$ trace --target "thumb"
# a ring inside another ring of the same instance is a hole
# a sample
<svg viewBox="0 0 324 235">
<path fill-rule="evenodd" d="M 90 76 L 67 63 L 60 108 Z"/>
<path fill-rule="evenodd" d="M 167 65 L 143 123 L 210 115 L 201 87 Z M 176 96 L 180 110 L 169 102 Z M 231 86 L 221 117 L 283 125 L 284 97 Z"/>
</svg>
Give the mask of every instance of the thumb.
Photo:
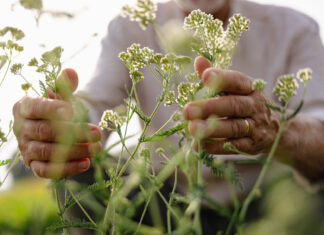
<svg viewBox="0 0 324 235">
<path fill-rule="evenodd" d="M 56 82 L 56 85 L 58 98 L 65 100 L 68 100 L 71 96 L 73 92 L 77 89 L 78 83 L 78 76 L 77 72 L 74 69 L 68 68 L 62 71 Z M 55 95 L 53 91 L 49 91 L 48 94 L 50 98 L 55 98 Z"/>
</svg>

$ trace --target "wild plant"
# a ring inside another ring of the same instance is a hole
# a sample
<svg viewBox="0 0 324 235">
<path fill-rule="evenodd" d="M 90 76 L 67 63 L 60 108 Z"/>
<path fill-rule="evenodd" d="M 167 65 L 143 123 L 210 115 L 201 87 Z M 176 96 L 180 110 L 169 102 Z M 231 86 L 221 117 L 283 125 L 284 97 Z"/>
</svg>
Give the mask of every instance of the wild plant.
<svg viewBox="0 0 324 235">
<path fill-rule="evenodd" d="M 295 95 L 299 84 L 293 75 L 280 76 L 273 91 L 284 105 L 264 104 L 270 109 L 281 114 L 281 121 L 278 133 L 266 160 L 257 162 L 263 164 L 261 172 L 253 188 L 243 202 L 239 201 L 233 189 L 234 186 L 243 187 L 238 173 L 233 164 L 224 162 L 203 150 L 202 141 L 214 142 L 210 139 L 203 139 L 198 136 L 192 137 L 188 131 L 188 124 L 183 115 L 183 108 L 187 103 L 195 100 L 224 95 L 218 90 L 207 88 L 199 81 L 196 73 L 184 74 L 184 68 L 191 63 L 191 58 L 170 52 L 166 54 L 155 53 L 152 49 L 134 43 L 125 51 L 120 53 L 119 57 L 128 69 L 132 85 L 124 102 L 125 108 L 104 111 L 99 125 L 102 129 L 111 132 L 116 132 L 120 140 L 97 154 L 93 161 L 95 183 L 91 185 L 83 185 L 68 179 L 59 179 L 52 182 L 55 189 L 60 221 L 48 228 L 55 231 L 62 230 L 67 235 L 69 226 L 95 230 L 99 234 L 164 234 L 202 234 L 200 215 L 202 203 L 230 221 L 224 234 L 230 234 L 234 226 L 239 234 L 243 234 L 243 225 L 248 207 L 258 194 L 261 183 L 278 146 L 284 125 L 298 114 L 302 107 L 307 85 L 311 77 L 311 69 L 305 69 L 298 72 L 297 77 L 304 85 L 304 91 L 298 107 L 292 112 L 288 109 L 290 102 Z M 232 16 L 225 31 L 222 22 L 196 9 L 185 18 L 184 29 L 192 31 L 195 38 L 192 49 L 209 61 L 214 68 L 230 69 L 237 44 L 243 32 L 248 30 L 250 21 L 239 14 Z M 61 68 L 60 58 L 63 48 L 57 47 L 51 51 L 44 53 L 40 60 L 32 59 L 28 65 L 36 67 L 36 71 L 44 74 L 45 82 L 40 82 L 41 92 L 35 92 L 48 98 L 47 87 L 57 94 L 58 78 Z M 213 173 L 227 182 L 231 190 L 234 208 L 233 212 L 225 205 L 219 203 L 210 198 L 205 189 L 206 184 L 201 173 L 203 165 L 208 166 Z M 145 81 L 142 69 L 148 69 L 161 88 L 155 107 L 149 115 L 143 111 L 137 94 L 137 84 Z M 138 0 L 135 7 L 125 6 L 122 14 L 139 23 L 144 31 L 149 24 L 155 26 L 156 6 L 151 0 Z M 147 131 L 161 105 L 176 105 L 177 109 L 163 125 L 154 134 L 148 134 Z M 126 140 L 132 137 L 128 133 L 130 120 L 136 114 L 143 123 L 143 128 L 134 147 L 126 146 Z M 88 220 L 80 220 L 76 218 L 66 218 L 65 214 L 74 205 L 78 205 Z M 184 195 L 177 192 L 179 177 L 184 177 L 187 182 L 187 191 Z M 161 200 L 166 208 L 166 228 L 164 228 L 157 198 Z M 117 144 L 121 144 L 119 158 L 106 157 Z M 253 89 L 263 91 L 266 83 L 262 80 L 254 80 Z M 163 145 L 173 134 L 178 136 L 177 145 Z M 167 196 L 161 192 L 161 187 L 172 182 L 172 189 Z M 230 143 L 225 143 L 224 149 L 245 155 Z M 153 226 L 142 223 L 149 210 L 152 218 Z M 12 72 L 23 77 L 21 72 L 22 66 L 18 64 L 12 67 Z M 64 199 L 60 201 L 58 194 L 59 189 L 64 190 Z M 210 128 L 219 124 L 215 117 L 210 123 Z M 64 141 L 68 144 L 73 143 L 73 139 L 67 137 Z M 133 219 L 139 213 L 138 220 Z M 88 213 L 88 208 L 94 213 Z M 193 149 L 197 145 L 197 152 Z"/>
</svg>

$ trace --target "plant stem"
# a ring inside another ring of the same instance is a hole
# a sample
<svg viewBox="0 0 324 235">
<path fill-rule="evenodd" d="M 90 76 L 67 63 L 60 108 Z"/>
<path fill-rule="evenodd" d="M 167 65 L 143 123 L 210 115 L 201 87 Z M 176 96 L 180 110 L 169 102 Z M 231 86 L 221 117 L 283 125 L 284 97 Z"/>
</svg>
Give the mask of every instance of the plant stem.
<svg viewBox="0 0 324 235">
<path fill-rule="evenodd" d="M 84 208 L 74 194 L 70 189 L 69 191 L 71 195 L 82 211 L 89 220 L 94 226 L 98 226 L 96 224 Z"/>
<path fill-rule="evenodd" d="M 279 143 L 280 138 L 282 134 L 283 128 L 286 122 L 286 120 L 282 119 L 280 125 L 276 138 L 273 144 L 269 154 L 262 169 L 258 178 L 252 189 L 247 197 L 244 201 L 241 210 L 239 214 L 239 226 L 241 226 L 245 218 L 248 207 L 252 200 L 254 199 L 256 191 L 258 190 L 269 167 L 271 161 L 274 155 L 276 150 Z M 242 229 L 241 227 L 240 230 Z"/>
<path fill-rule="evenodd" d="M 172 202 L 172 198 L 175 192 L 177 185 L 177 180 L 178 176 L 177 171 L 177 166 L 175 169 L 174 184 L 170 195 L 169 202 L 169 207 L 167 208 L 171 207 Z M 167 225 L 168 233 L 171 234 L 171 214 L 169 208 L 167 211 Z"/>
<path fill-rule="evenodd" d="M 145 215 L 149 204 L 151 200 L 153 193 L 153 189 L 151 189 L 148 199 L 146 202 L 145 206 L 142 213 L 141 217 L 136 230 L 135 234 L 137 234 L 140 228 Z"/>
<path fill-rule="evenodd" d="M 6 77 L 9 70 L 10 66 L 12 62 L 10 58 L 8 61 L 8 65 L 6 69 L 3 77 L 0 83 L 0 87 L 3 83 L 5 78 Z"/>
</svg>

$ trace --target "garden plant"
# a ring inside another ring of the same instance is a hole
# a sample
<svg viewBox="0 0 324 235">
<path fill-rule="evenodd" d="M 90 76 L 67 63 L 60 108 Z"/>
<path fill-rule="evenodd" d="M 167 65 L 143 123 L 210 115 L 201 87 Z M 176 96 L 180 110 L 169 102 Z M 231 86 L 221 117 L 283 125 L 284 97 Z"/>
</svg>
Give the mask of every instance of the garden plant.
<svg viewBox="0 0 324 235">
<path fill-rule="evenodd" d="M 212 86 L 206 86 L 199 80 L 197 72 L 187 73 L 187 69 L 191 64 L 192 58 L 170 52 L 164 54 L 156 53 L 151 49 L 134 43 L 125 51 L 120 53 L 119 57 L 128 69 L 132 85 L 122 107 L 105 111 L 99 124 L 102 129 L 117 133 L 120 140 L 96 154 L 92 162 L 95 172 L 95 183 L 91 185 L 83 185 L 67 178 L 59 178 L 52 181 L 51 185 L 55 192 L 60 220 L 55 224 L 51 225 L 48 229 L 68 234 L 68 228 L 73 227 L 95 230 L 97 234 L 192 234 L 202 234 L 200 215 L 202 205 L 207 206 L 229 221 L 226 229 L 218 234 L 230 234 L 235 230 L 240 234 L 244 234 L 244 224 L 247 211 L 252 201 L 258 196 L 263 179 L 274 156 L 285 124 L 299 113 L 303 105 L 303 99 L 312 73 L 310 69 L 303 69 L 297 72 L 298 82 L 294 74 L 280 76 L 273 90 L 281 104 L 271 101 L 267 94 L 264 105 L 272 112 L 280 113 L 281 121 L 276 138 L 271 149 L 265 158 L 256 158 L 239 150 L 229 141 L 224 144 L 224 149 L 230 152 L 247 156 L 249 160 L 242 161 L 241 164 L 262 164 L 262 169 L 254 186 L 246 198 L 242 202 L 237 198 L 235 187 L 244 188 L 233 163 L 223 161 L 203 150 L 204 143 L 217 143 L 218 139 L 205 139 L 202 132 L 192 137 L 188 130 L 188 122 L 185 117 L 183 110 L 187 103 L 208 98 L 228 95 Z M 44 75 L 44 81 L 39 81 L 40 89 L 33 87 L 23 73 L 24 65 L 14 62 L 15 56 L 23 51 L 23 47 L 18 44 L 19 40 L 24 37 L 24 33 L 17 28 L 6 27 L 0 31 L 0 44 L 3 54 L 0 58 L 0 70 L 4 71 L 0 83 L 0 87 L 9 70 L 26 81 L 22 88 L 27 94 L 31 92 L 35 95 L 55 99 L 63 99 L 69 96 L 75 112 L 75 122 L 83 122 L 87 117 L 87 112 L 79 101 L 72 96 L 69 85 L 65 83 L 61 76 L 61 55 L 63 50 L 60 46 L 44 53 L 40 59 L 32 58 L 27 66 L 35 67 L 36 71 Z M 230 69 L 237 44 L 242 34 L 249 29 L 250 20 L 237 13 L 231 17 L 225 31 L 222 21 L 199 10 L 194 10 L 184 19 L 184 29 L 192 33 L 194 39 L 191 46 L 198 55 L 208 60 L 212 67 L 225 70 Z M 233 209 L 212 200 L 206 193 L 202 170 L 203 165 L 209 166 L 211 172 L 226 181 L 231 193 Z M 163 41 L 159 26 L 155 23 L 156 4 L 149 0 L 138 0 L 135 7 L 125 6 L 122 10 L 122 15 L 138 22 L 144 31 L 151 24 Z M 142 69 L 149 69 L 157 83 L 161 84 L 161 93 L 156 99 L 156 105 L 152 113 L 143 113 L 138 99 L 136 85 L 145 80 Z M 176 105 L 177 110 L 161 128 L 152 134 L 148 134 L 147 130 L 161 105 L 169 106 Z M 133 136 L 128 135 L 129 124 L 136 114 L 144 126 L 134 147 L 127 146 L 125 141 Z M 66 213 L 74 205 L 80 206 L 86 220 L 65 217 Z M 60 137 L 60 141 L 70 147 L 75 142 L 75 135 L 67 130 Z M 289 107 L 290 102 L 296 94 L 299 83 L 303 84 L 304 90 L 297 107 Z M 187 183 L 187 191 L 185 195 L 177 193 L 178 179 L 180 174 L 185 176 Z M 266 85 L 263 80 L 258 79 L 253 82 L 253 92 L 263 92 Z M 161 218 L 157 198 L 162 200 L 167 211 L 166 218 Z M 109 157 L 110 152 L 115 145 L 121 145 L 118 159 Z M 166 182 L 172 182 L 172 190 L 168 195 L 162 194 L 161 189 Z M 143 219 L 149 210 L 152 217 L 153 225 L 143 224 Z M 207 124 L 211 127 L 219 125 L 220 120 L 216 117 L 210 117 Z M 68 147 L 55 153 L 55 157 L 62 159 L 66 156 Z M 173 134 L 178 141 L 175 145 L 164 145 Z M 0 148 L 9 134 L 0 131 Z M 19 158 L 19 152 L 12 162 L 10 168 Z M 59 197 L 59 190 L 64 191 L 64 199 Z M 0 166 L 9 164 L 10 160 L 0 162 Z M 138 220 L 133 219 L 137 212 L 141 212 Z M 160 225 L 166 220 L 166 228 Z M 10 39 L 3 41 L 9 35 Z"/>
</svg>

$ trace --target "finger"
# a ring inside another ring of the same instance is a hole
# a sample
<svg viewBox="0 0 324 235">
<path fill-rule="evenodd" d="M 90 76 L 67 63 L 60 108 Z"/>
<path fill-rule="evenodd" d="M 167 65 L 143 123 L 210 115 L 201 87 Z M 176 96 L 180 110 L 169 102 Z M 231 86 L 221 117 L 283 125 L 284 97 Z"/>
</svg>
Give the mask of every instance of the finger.
<svg viewBox="0 0 324 235">
<path fill-rule="evenodd" d="M 40 161 L 63 162 L 80 159 L 87 158 L 91 158 L 101 151 L 102 147 L 100 142 L 75 144 L 70 146 L 61 144 L 45 142 L 33 141 L 29 141 L 25 150 L 22 154 L 27 167 L 33 160 Z"/>
<path fill-rule="evenodd" d="M 80 160 L 65 162 L 67 163 L 57 163 L 38 161 L 32 161 L 30 165 L 31 168 L 36 175 L 43 178 L 57 178 L 66 177 L 77 174 L 81 173 L 89 169 L 90 165 L 90 160 L 88 159 L 80 159 Z"/>
<path fill-rule="evenodd" d="M 224 145 L 226 142 L 230 142 L 236 149 L 242 152 L 252 154 L 256 154 L 255 150 L 253 148 L 253 141 L 252 139 L 248 137 L 243 137 L 245 138 L 233 139 L 216 139 L 216 141 L 209 142 L 204 141 L 202 144 L 202 148 L 206 151 L 211 154 L 222 154 L 226 155 L 231 154 L 237 154 L 236 152 L 232 152 L 224 149 Z"/>
<path fill-rule="evenodd" d="M 254 99 L 248 96 L 228 95 L 230 96 L 222 96 L 188 103 L 184 108 L 184 114 L 186 119 L 188 120 L 201 119 L 205 119 L 211 115 L 215 115 L 219 117 L 247 117 L 251 116 L 254 112 Z"/>
<path fill-rule="evenodd" d="M 248 95 L 253 92 L 252 87 L 253 79 L 242 73 L 236 71 L 228 70 L 224 70 L 213 68 L 209 68 L 204 71 L 202 75 L 202 80 L 205 86 L 206 86 L 225 92 L 231 93 L 233 94 Z"/>
<path fill-rule="evenodd" d="M 216 125 L 212 123 L 210 119 L 205 120 L 194 120 L 189 122 L 188 128 L 191 135 L 199 139 L 206 138 L 236 138 L 247 137 L 251 135 L 251 127 L 252 119 L 248 121 L 247 119 L 222 119 L 218 120 Z"/>
<path fill-rule="evenodd" d="M 45 141 L 54 141 L 62 143 L 79 143 L 96 142 L 100 140 L 102 135 L 100 128 L 94 125 L 86 123 L 77 123 L 60 121 L 34 120 L 25 119 L 22 125 L 21 129 L 23 130 L 22 137 L 32 140 Z"/>
<path fill-rule="evenodd" d="M 194 68 L 197 73 L 198 73 L 198 76 L 201 80 L 203 72 L 208 68 L 212 66 L 211 65 L 209 61 L 203 57 L 201 56 L 197 56 L 199 57 L 196 57 L 194 64 Z"/>
<path fill-rule="evenodd" d="M 71 96 L 73 92 L 77 89 L 78 83 L 78 76 L 75 70 L 68 68 L 69 69 L 64 69 L 61 74 L 58 78 L 56 83 L 58 94 L 61 99 L 68 100 Z"/>
<path fill-rule="evenodd" d="M 25 97 L 19 101 L 14 111 L 16 116 L 18 115 L 24 118 L 29 119 L 39 119 L 62 120 L 71 120 L 73 117 L 73 111 L 71 105 L 64 101 L 59 100 L 47 99 L 43 97 L 31 98 L 33 97 Z"/>
</svg>

